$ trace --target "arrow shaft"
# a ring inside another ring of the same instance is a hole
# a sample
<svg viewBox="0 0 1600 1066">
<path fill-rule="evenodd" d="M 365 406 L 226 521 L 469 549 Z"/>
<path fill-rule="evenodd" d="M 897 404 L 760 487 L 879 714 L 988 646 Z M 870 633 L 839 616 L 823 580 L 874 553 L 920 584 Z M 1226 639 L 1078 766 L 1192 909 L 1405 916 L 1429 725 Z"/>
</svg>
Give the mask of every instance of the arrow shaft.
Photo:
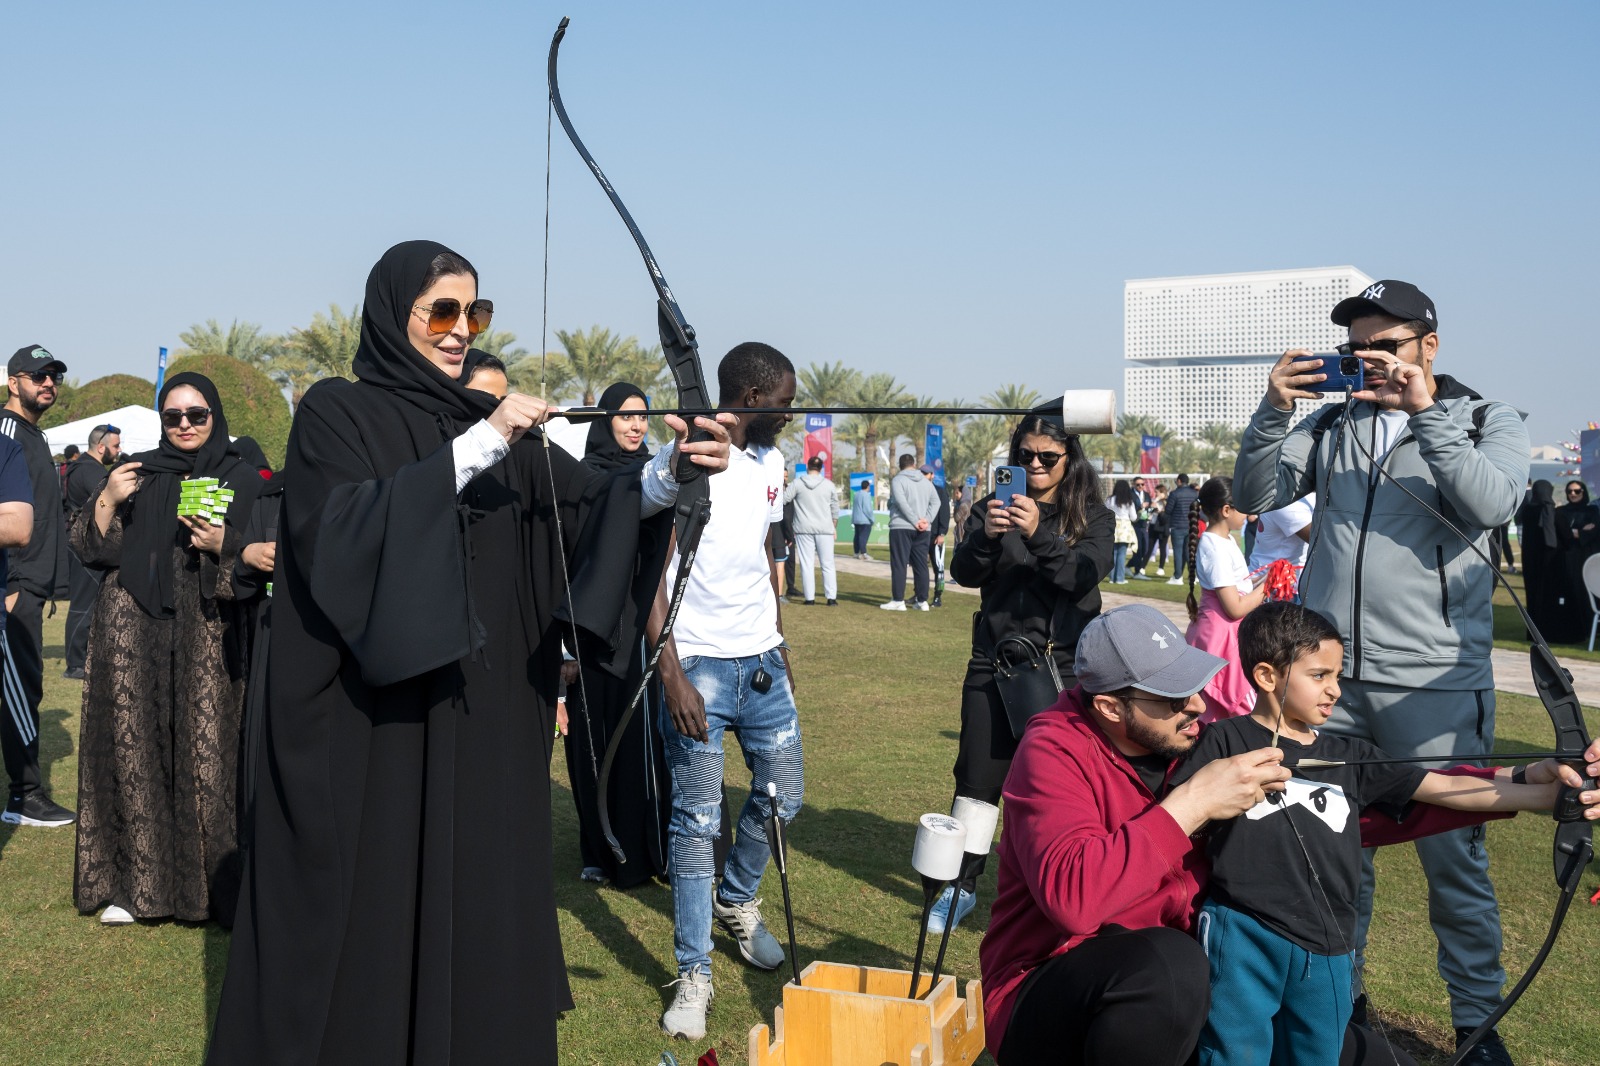
<svg viewBox="0 0 1600 1066">
<path fill-rule="evenodd" d="M 1460 755 L 1403 757 L 1363 760 L 1339 760 L 1307 759 L 1301 760 L 1291 768 L 1313 770 L 1344 766 L 1380 765 L 1434 762 L 1517 762 L 1551 758 L 1569 760 L 1581 757 L 1581 753 L 1551 751 L 1547 752 L 1525 752 L 1466 756 Z"/>
</svg>

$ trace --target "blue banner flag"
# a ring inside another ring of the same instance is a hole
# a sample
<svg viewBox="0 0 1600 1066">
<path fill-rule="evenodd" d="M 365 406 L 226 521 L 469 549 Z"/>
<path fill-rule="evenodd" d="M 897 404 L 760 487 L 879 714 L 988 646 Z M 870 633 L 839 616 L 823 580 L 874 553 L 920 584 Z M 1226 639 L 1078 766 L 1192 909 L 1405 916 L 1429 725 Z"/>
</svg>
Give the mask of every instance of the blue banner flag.
<svg viewBox="0 0 1600 1066">
<path fill-rule="evenodd" d="M 926 428 L 925 449 L 924 448 L 925 462 L 933 468 L 932 478 L 935 484 L 941 487 L 946 485 L 943 455 L 943 426 L 938 424 L 928 424 Z"/>
</svg>

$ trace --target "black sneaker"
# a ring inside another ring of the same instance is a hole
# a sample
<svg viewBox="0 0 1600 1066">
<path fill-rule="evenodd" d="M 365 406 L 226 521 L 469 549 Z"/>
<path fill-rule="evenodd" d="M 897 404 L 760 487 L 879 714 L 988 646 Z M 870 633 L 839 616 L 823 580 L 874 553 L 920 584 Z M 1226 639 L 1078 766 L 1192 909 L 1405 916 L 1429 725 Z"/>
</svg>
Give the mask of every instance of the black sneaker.
<svg viewBox="0 0 1600 1066">
<path fill-rule="evenodd" d="M 1497 1030 L 1491 1028 L 1461 1062 L 1461 1066 L 1515 1066 Z M 1470 1028 L 1456 1028 L 1456 1048 L 1464 1044 L 1474 1030 Z"/>
<path fill-rule="evenodd" d="M 838 604 L 837 599 L 827 599 L 825 606 L 837 606 Z"/>
<path fill-rule="evenodd" d="M 814 606 L 816 602 L 814 599 L 806 599 L 801 601 L 801 605 Z"/>
<path fill-rule="evenodd" d="M 1354 1000 L 1350 1019 L 1351 1023 L 1364 1028 L 1369 1027 L 1368 996 L 1363 993 Z"/>
<path fill-rule="evenodd" d="M 76 819 L 75 813 L 54 803 L 42 791 L 33 791 L 24 796 L 12 795 L 0 820 L 13 825 L 48 827 L 58 827 L 73 823 Z"/>
<path fill-rule="evenodd" d="M 86 675 L 84 669 L 80 667 L 66 670 L 62 674 L 63 678 L 73 680 L 86 680 Z"/>
<path fill-rule="evenodd" d="M 931 599 L 930 603 L 933 608 L 942 607 L 942 595 L 936 595 Z"/>
</svg>

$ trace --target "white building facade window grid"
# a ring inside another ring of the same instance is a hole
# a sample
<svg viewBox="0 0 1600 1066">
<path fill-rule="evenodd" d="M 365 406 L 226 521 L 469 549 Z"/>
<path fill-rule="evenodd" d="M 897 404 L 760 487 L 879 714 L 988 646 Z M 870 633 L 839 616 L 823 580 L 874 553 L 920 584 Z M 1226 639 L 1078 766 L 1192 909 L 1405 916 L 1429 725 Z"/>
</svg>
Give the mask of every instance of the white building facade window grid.
<svg viewBox="0 0 1600 1066">
<path fill-rule="evenodd" d="M 1195 439 L 1206 425 L 1219 422 L 1242 430 L 1263 395 L 1270 366 L 1287 350 L 1300 347 L 1327 354 L 1346 339 L 1346 331 L 1328 319 L 1335 303 L 1362 290 L 1374 280 L 1352 266 L 1333 267 L 1131 280 L 1125 282 L 1125 360 L 1123 408 L 1127 413 L 1154 417 L 1176 435 Z M 1296 417 L 1303 417 L 1317 405 L 1301 400 Z"/>
</svg>

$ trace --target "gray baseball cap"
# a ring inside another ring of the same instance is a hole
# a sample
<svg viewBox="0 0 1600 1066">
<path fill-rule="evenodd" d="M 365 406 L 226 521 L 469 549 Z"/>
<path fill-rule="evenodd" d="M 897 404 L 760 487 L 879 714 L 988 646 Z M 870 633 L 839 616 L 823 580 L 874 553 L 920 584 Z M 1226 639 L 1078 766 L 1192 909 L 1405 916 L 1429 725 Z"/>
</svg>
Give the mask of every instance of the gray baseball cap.
<svg viewBox="0 0 1600 1066">
<path fill-rule="evenodd" d="M 1105 612 L 1087 624 L 1078 639 L 1075 662 L 1076 679 L 1088 693 L 1109 693 L 1132 687 L 1163 697 L 1174 698 L 1192 695 L 1202 689 L 1226 664 L 1226 660 L 1190 646 L 1167 617 L 1151 605 L 1131 604 Z"/>
</svg>

